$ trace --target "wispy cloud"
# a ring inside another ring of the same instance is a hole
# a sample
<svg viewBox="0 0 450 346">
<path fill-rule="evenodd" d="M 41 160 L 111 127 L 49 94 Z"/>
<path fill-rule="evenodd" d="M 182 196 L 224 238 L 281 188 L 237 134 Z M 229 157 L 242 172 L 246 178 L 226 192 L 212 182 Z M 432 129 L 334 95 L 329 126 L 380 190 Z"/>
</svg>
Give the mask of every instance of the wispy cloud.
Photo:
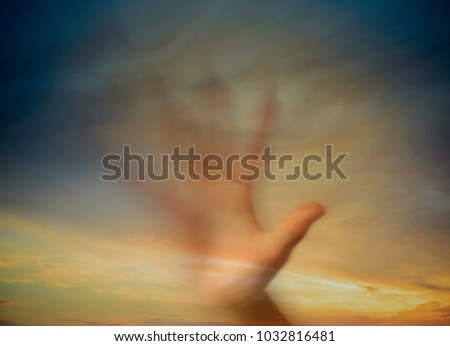
<svg viewBox="0 0 450 346">
<path fill-rule="evenodd" d="M 392 324 L 419 325 L 450 325 L 450 304 L 437 301 L 432 301 L 417 305 L 412 309 L 401 311 L 397 314 L 388 318 L 385 322 Z"/>
<path fill-rule="evenodd" d="M 18 301 L 5 300 L 1 300 L 3 301 L 0 301 L 0 305 L 9 306 L 14 305 L 18 305 L 22 303 Z"/>
<path fill-rule="evenodd" d="M 425 282 L 421 282 L 416 284 L 419 285 L 417 286 L 427 289 L 437 291 L 446 292 L 450 292 L 450 286 L 445 286 L 429 283 Z"/>
<path fill-rule="evenodd" d="M 360 285 L 360 287 L 370 292 L 371 293 L 376 294 L 380 292 L 380 288 L 378 287 L 373 286 L 369 285 Z"/>
</svg>

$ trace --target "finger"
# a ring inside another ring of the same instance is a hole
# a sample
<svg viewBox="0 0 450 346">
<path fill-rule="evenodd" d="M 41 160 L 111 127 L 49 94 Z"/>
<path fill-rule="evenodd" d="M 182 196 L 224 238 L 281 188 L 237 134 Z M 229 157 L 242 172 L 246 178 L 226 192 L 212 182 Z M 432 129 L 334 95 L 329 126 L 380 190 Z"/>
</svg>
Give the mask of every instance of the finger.
<svg viewBox="0 0 450 346">
<path fill-rule="evenodd" d="M 212 151 L 217 151 L 221 152 L 224 146 L 224 139 L 228 137 L 223 135 L 226 130 L 226 125 L 230 125 L 231 102 L 230 91 L 222 80 L 217 75 L 209 78 L 203 83 L 199 85 L 198 90 L 200 97 L 200 105 L 205 116 L 206 124 L 205 131 L 209 142 L 209 146 Z"/>
<path fill-rule="evenodd" d="M 198 126 L 196 126 L 195 121 L 189 113 L 189 109 L 184 105 L 179 96 L 180 93 L 176 86 L 174 81 L 160 79 L 155 82 L 153 88 L 157 97 L 155 99 L 155 105 L 157 108 L 155 115 L 156 115 L 152 122 L 153 131 L 152 136 L 160 137 L 160 142 L 161 149 L 168 150 L 167 146 L 172 147 L 179 145 L 182 146 L 189 146 L 195 144 L 200 139 Z"/>
<path fill-rule="evenodd" d="M 163 103 L 161 116 L 166 122 L 166 126 L 165 130 L 170 139 L 170 144 L 173 146 L 181 145 L 182 146 L 188 146 L 196 144 L 202 144 L 201 141 L 202 137 L 199 130 L 194 121 L 187 112 L 186 108 L 182 107 L 178 102 L 174 100 L 166 99 L 164 103 Z"/>
<path fill-rule="evenodd" d="M 271 90 L 267 95 L 264 102 L 263 101 L 263 106 L 261 111 L 261 115 L 257 132 L 252 148 L 252 153 L 261 153 L 264 147 L 267 143 L 269 132 L 270 127 L 276 114 L 278 110 L 278 101 L 275 92 L 275 90 Z"/>
<path fill-rule="evenodd" d="M 324 207 L 318 203 L 308 203 L 299 206 L 294 209 L 281 219 L 281 220 L 275 227 L 272 233 L 273 239 L 279 249 L 284 253 L 289 253 L 303 238 L 306 234 L 310 226 L 325 213 Z"/>
</svg>

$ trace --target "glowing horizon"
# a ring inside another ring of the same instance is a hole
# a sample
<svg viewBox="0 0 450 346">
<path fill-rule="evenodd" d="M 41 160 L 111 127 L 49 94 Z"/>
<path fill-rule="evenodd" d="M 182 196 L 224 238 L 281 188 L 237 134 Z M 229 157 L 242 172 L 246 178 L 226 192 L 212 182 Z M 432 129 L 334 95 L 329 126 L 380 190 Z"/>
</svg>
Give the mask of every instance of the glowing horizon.
<svg viewBox="0 0 450 346">
<path fill-rule="evenodd" d="M 342 165 L 350 180 L 292 181 L 255 181 L 253 195 L 256 216 L 264 229 L 270 229 L 282 216 L 301 202 L 316 201 L 324 205 L 327 213 L 313 225 L 268 289 L 291 323 L 314 325 L 450 325 L 449 222 L 450 208 L 448 148 L 448 88 L 443 37 L 434 34 L 433 16 L 442 16 L 439 11 L 427 13 L 412 5 L 407 14 L 401 5 L 354 3 L 350 6 L 309 1 L 289 2 L 249 2 L 230 5 L 218 1 L 208 5 L 184 2 L 107 5 L 97 1 L 71 9 L 57 4 L 35 8 L 41 26 L 31 27 L 35 17 L 26 13 L 11 25 L 16 29 L 4 53 L 13 73 L 7 75 L 0 149 L 2 155 L 0 203 L 0 325 L 136 325 L 169 324 L 232 324 L 237 321 L 227 312 L 195 301 L 195 288 L 189 267 L 195 259 L 179 244 L 186 235 L 147 183 L 100 181 L 102 157 L 131 144 L 139 153 L 165 154 L 175 145 L 197 144 L 196 130 L 206 139 L 218 132 L 219 151 L 248 152 L 250 139 L 254 134 L 259 102 L 272 91 L 279 105 L 278 115 L 267 132 L 267 141 L 276 153 L 302 156 L 323 151 L 326 144 L 332 144 L 337 152 L 350 153 Z M 183 183 L 170 181 L 157 186 L 185 198 L 188 189 Z M 423 19 L 421 28 L 411 14 Z M 224 230 L 234 228 L 223 221 Z M 248 265 L 237 259 L 236 266 Z"/>
</svg>

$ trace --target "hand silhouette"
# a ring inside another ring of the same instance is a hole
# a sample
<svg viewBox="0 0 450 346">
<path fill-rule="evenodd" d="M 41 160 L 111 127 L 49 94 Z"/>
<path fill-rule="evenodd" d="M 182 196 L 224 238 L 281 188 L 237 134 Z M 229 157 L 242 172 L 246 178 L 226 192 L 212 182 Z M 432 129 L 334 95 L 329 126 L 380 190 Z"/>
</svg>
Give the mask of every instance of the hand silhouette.
<svg viewBox="0 0 450 346">
<path fill-rule="evenodd" d="M 282 218 L 272 229 L 264 230 L 256 218 L 252 200 L 252 183 L 238 179 L 242 169 L 236 168 L 230 181 L 224 178 L 214 181 L 188 179 L 174 184 L 182 188 L 182 193 L 177 193 L 170 189 L 154 189 L 153 193 L 167 208 L 181 225 L 185 247 L 193 258 L 192 267 L 196 291 L 210 303 L 229 308 L 236 312 L 240 324 L 288 324 L 265 292 L 265 288 L 288 259 L 291 252 L 304 236 L 312 223 L 324 214 L 324 209 L 319 203 L 311 203 L 300 205 Z M 165 116 L 173 121 L 174 137 L 178 131 L 183 133 L 183 137 L 190 145 L 194 143 L 196 152 L 215 152 L 225 159 L 226 145 L 221 145 L 217 139 L 221 135 L 214 115 L 207 127 L 207 135 L 202 135 L 196 123 L 179 117 L 180 108 L 175 110 L 172 104 L 167 107 Z M 249 146 L 249 152 L 260 154 L 266 139 L 269 126 L 276 112 L 277 105 L 276 96 L 272 92 L 264 98 L 254 138 Z M 208 112 L 212 114 L 226 113 L 228 101 L 224 101 L 228 96 L 224 89 L 215 84 L 206 86 Z M 195 167 L 197 173 L 203 172 L 204 168 L 200 162 Z"/>
</svg>

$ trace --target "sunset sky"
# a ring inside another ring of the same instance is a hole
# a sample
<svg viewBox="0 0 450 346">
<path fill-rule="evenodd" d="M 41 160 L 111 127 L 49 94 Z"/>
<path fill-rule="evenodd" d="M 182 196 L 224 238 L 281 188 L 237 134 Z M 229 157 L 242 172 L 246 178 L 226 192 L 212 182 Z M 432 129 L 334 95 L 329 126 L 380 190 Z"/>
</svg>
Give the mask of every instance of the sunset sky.
<svg viewBox="0 0 450 346">
<path fill-rule="evenodd" d="M 2 83 L 0 125 L 0 325 L 104 325 L 233 324 L 231 317 L 196 303 L 189 296 L 189 255 L 179 249 L 177 223 L 146 189 L 127 182 L 101 182 L 101 158 L 129 143 L 140 153 L 161 153 L 189 132 L 181 123 L 169 129 L 164 114 L 170 110 L 203 127 L 211 115 L 203 100 L 206 86 L 211 80 L 229 95 L 230 122 L 222 123 L 230 148 L 240 150 L 252 133 L 257 104 L 267 88 L 275 86 L 281 109 L 271 128 L 269 142 L 278 154 L 290 153 L 300 158 L 309 153 L 323 153 L 326 143 L 332 143 L 336 151 L 350 154 L 343 164 L 350 181 L 256 181 L 253 201 L 261 224 L 268 228 L 298 203 L 314 200 L 324 204 L 327 214 L 313 226 L 268 290 L 292 323 L 318 325 L 450 325 L 450 213 L 449 114 L 450 64 L 448 6 L 424 1 L 320 1 L 181 1 L 120 2 L 95 0 L 86 5 L 44 1 L 23 6 L 14 3 L 2 9 Z"/>
</svg>

